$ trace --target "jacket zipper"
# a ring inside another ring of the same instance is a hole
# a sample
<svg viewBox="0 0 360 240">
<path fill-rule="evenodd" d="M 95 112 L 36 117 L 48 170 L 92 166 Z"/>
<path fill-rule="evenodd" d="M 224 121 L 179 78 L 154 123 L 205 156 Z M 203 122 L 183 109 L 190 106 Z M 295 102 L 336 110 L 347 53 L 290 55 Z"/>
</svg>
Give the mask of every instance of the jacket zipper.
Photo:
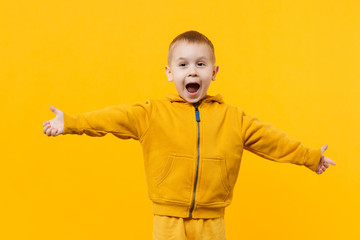
<svg viewBox="0 0 360 240">
<path fill-rule="evenodd" d="M 200 140 L 200 126 L 199 128 L 200 117 L 198 107 L 198 105 L 194 105 L 195 109 L 195 113 L 197 124 L 198 135 L 197 140 L 197 155 L 196 172 L 194 186 L 193 193 L 193 197 L 192 204 L 190 209 L 189 218 L 192 218 L 192 214 L 194 207 L 195 203 L 196 191 L 198 177 L 199 163 L 199 154 L 200 148 L 199 150 Z"/>
</svg>

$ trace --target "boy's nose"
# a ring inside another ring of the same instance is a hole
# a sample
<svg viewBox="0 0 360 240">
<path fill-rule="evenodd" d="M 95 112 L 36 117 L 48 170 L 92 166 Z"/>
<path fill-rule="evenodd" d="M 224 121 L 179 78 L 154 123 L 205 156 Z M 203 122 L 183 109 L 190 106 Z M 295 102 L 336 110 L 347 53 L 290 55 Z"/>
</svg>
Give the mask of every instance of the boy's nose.
<svg viewBox="0 0 360 240">
<path fill-rule="evenodd" d="M 189 70 L 188 76 L 198 76 L 196 69 L 193 67 L 192 66 Z"/>
</svg>

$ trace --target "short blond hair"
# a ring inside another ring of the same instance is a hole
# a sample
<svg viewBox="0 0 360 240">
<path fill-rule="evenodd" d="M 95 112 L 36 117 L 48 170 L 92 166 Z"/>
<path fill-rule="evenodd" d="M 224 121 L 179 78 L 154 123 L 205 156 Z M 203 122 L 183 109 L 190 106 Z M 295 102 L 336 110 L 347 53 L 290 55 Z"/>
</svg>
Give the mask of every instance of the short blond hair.
<svg viewBox="0 0 360 240">
<path fill-rule="evenodd" d="M 204 35 L 197 31 L 191 30 L 180 34 L 180 35 L 174 38 L 169 47 L 167 60 L 169 65 L 172 57 L 172 54 L 175 44 L 180 41 L 184 41 L 188 43 L 199 43 L 206 44 L 211 50 L 210 56 L 211 58 L 212 63 L 214 64 L 216 60 L 214 51 L 214 47 L 211 41 Z"/>
</svg>

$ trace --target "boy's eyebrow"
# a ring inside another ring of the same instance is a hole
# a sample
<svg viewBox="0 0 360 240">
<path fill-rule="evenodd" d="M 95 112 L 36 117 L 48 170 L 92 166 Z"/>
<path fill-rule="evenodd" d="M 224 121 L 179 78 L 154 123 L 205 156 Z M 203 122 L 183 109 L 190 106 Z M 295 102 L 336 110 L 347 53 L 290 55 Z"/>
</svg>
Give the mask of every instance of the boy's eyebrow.
<svg viewBox="0 0 360 240">
<path fill-rule="evenodd" d="M 187 59 L 183 57 L 179 57 L 176 61 L 183 60 L 187 60 Z M 207 59 L 207 57 L 206 56 L 202 56 L 198 58 L 197 59 L 197 60 L 202 59 Z"/>
</svg>

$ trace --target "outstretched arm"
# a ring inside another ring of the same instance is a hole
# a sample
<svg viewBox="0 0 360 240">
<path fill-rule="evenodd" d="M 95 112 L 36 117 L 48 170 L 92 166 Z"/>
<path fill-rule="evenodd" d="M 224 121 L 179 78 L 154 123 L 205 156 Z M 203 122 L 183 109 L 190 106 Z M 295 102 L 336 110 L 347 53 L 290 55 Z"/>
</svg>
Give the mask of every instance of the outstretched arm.
<svg viewBox="0 0 360 240">
<path fill-rule="evenodd" d="M 108 132 L 120 138 L 125 139 L 132 138 L 136 140 L 141 140 L 149 125 L 152 111 L 152 105 L 149 100 L 144 103 L 136 103 L 131 105 L 123 104 L 111 106 L 102 109 L 84 113 L 80 113 L 72 115 L 66 114 L 52 106 L 50 108 L 57 116 L 53 119 L 43 123 L 43 132 L 48 136 L 56 136 L 60 134 L 76 134 L 80 135 L 84 134 L 95 137 L 100 137 L 105 136 Z"/>
<path fill-rule="evenodd" d="M 242 113 L 242 131 L 244 143 L 244 149 L 252 152 L 264 158 L 278 162 L 286 162 L 305 166 L 319 174 L 323 172 L 333 161 L 327 158 L 322 156 L 323 152 L 326 150 L 325 146 L 320 149 L 316 149 L 310 148 L 301 143 L 300 141 L 292 139 L 282 131 L 277 129 L 271 124 L 259 121 L 257 117 Z"/>
</svg>

